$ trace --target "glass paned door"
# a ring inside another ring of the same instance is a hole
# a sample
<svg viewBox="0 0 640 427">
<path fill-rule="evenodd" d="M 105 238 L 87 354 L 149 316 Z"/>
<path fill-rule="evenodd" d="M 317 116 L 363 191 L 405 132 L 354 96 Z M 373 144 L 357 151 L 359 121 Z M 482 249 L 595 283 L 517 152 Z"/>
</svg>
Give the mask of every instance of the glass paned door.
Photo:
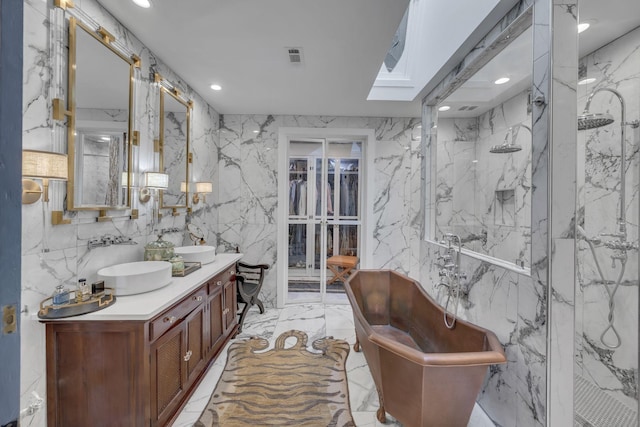
<svg viewBox="0 0 640 427">
<path fill-rule="evenodd" d="M 360 213 L 362 142 L 338 140 L 289 141 L 289 212 L 288 221 L 289 237 L 288 260 L 288 283 L 287 302 L 325 301 L 346 303 L 344 292 L 344 283 L 349 271 L 359 262 L 361 221 Z M 302 206 L 306 199 L 307 206 Z"/>
</svg>

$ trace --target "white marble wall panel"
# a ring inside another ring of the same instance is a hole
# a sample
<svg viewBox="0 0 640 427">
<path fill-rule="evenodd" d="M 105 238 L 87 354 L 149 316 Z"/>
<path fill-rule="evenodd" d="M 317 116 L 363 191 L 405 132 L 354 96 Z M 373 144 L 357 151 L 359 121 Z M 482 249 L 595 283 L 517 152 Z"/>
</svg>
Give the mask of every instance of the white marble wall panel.
<svg viewBox="0 0 640 427">
<path fill-rule="evenodd" d="M 412 150 L 412 136 L 419 119 L 306 116 L 224 115 L 221 125 L 219 155 L 218 159 L 219 181 L 226 184 L 220 191 L 216 205 L 219 213 L 218 241 L 220 245 L 230 248 L 239 247 L 241 252 L 247 253 L 247 262 L 265 262 L 272 266 L 265 280 L 262 293 L 265 303 L 275 306 L 277 255 L 276 251 L 277 231 L 278 145 L 278 131 L 280 127 L 331 128 L 369 128 L 375 130 L 374 186 L 374 239 L 373 262 L 376 267 L 397 269 L 409 273 L 411 262 L 410 245 L 419 239 L 419 230 L 415 226 L 416 211 L 410 208 L 412 204 L 411 198 L 417 189 L 412 189 L 410 182 L 413 175 L 419 176 L 419 170 L 411 170 L 412 160 L 419 154 Z"/>
<path fill-rule="evenodd" d="M 610 292 L 614 289 L 621 270 L 620 261 L 612 268 L 612 250 L 596 244 L 593 252 L 582 237 L 578 243 L 578 286 L 576 290 L 576 369 L 579 374 L 634 410 L 638 408 L 638 256 L 635 250 L 629 251 L 621 284 L 614 296 L 613 324 L 621 339 L 620 348 L 610 349 L 599 338 L 609 325 L 609 297 L 596 266 L 596 256 Z M 615 123 L 600 128 L 578 132 L 579 150 L 578 158 L 579 214 L 578 222 L 590 238 L 597 238 L 600 233 L 614 233 L 619 231 L 621 180 L 621 136 L 620 129 L 621 105 L 616 97 L 605 91 L 594 95 L 589 112 L 607 112 L 614 117 Z M 616 90 L 625 98 L 627 122 L 640 119 L 640 27 L 580 59 L 580 78 L 596 78 L 592 84 L 578 87 L 578 110 L 582 111 L 591 92 L 598 89 L 609 88 Z M 639 214 L 638 192 L 640 188 L 638 147 L 640 142 L 639 130 L 626 126 L 626 201 L 625 205 L 627 241 L 637 243 Z M 613 330 L 609 329 L 603 338 L 610 345 L 617 343 Z M 609 237 L 599 237 L 604 241 L 613 239 Z"/>
<path fill-rule="evenodd" d="M 52 293 L 59 283 L 73 289 L 79 277 L 95 280 L 97 269 L 120 262 L 142 260 L 145 243 L 156 239 L 153 229 L 172 227 L 184 228 L 186 216 L 184 212 L 178 217 L 166 216 L 158 223 L 152 223 L 150 216 L 152 203 L 142 204 L 137 201 L 137 188 L 134 192 L 133 207 L 139 210 L 139 219 L 131 220 L 121 211 L 110 211 L 113 221 L 96 223 L 97 212 L 66 212 L 64 200 L 66 183 L 50 182 L 50 202 L 46 204 L 40 201 L 22 208 L 22 302 L 29 314 L 22 317 L 21 407 L 27 407 L 32 391 L 46 397 L 45 371 L 44 326 L 34 318 L 41 301 Z M 62 11 L 53 7 L 50 1 L 26 0 L 24 8 L 23 139 L 22 144 L 25 149 L 52 150 L 66 150 L 65 126 L 52 119 L 52 97 L 66 97 L 66 89 L 63 84 L 66 74 L 66 58 L 62 56 L 63 48 Z M 141 142 L 139 147 L 134 147 L 134 166 L 137 173 L 157 168 L 157 157 L 153 152 L 153 140 L 157 135 L 157 86 L 149 79 L 151 67 L 180 88 L 186 97 L 194 100 L 193 116 L 192 149 L 194 156 L 192 178 L 204 181 L 211 181 L 218 186 L 217 177 L 218 114 L 197 94 L 112 17 L 94 0 L 77 0 L 75 4 L 109 31 L 130 50 L 142 58 L 142 68 L 137 74 L 134 114 L 135 118 L 134 129 L 140 131 Z M 196 205 L 190 219 L 202 228 L 209 243 L 216 245 L 214 197 L 208 197 L 206 201 Z M 107 234 L 131 237 L 138 245 L 121 245 L 87 250 L 87 240 Z M 32 426 L 46 426 L 46 407 L 33 416 L 22 419 L 20 424 Z M 72 224 L 51 226 L 51 214 L 52 210 L 65 210 L 65 218 L 72 218 Z M 169 233 L 165 238 L 180 245 L 186 240 L 185 233 Z"/>
</svg>

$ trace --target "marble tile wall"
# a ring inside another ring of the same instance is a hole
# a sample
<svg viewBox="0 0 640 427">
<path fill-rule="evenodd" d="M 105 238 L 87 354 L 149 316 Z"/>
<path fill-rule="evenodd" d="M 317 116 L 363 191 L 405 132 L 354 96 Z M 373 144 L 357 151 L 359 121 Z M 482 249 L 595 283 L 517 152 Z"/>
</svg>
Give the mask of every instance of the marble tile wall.
<svg viewBox="0 0 640 427">
<path fill-rule="evenodd" d="M 600 337 L 609 324 L 609 298 L 595 263 L 594 252 L 605 279 L 614 283 L 607 285 L 612 292 L 622 268 L 619 261 L 613 266 L 611 257 L 615 252 L 597 243 L 592 253 L 585 238 L 578 239 L 578 285 L 576 289 L 576 372 L 637 412 L 638 405 L 638 251 L 629 251 L 621 283 L 615 294 L 613 324 L 620 336 L 621 346 L 613 350 L 601 342 Z M 620 217 L 621 167 L 621 130 L 620 126 L 621 108 L 619 100 L 612 93 L 604 91 L 594 95 L 589 112 L 608 112 L 614 117 L 615 122 L 600 128 L 578 132 L 578 184 L 579 222 L 589 238 L 598 238 L 603 241 L 612 240 L 612 237 L 598 237 L 602 233 L 615 233 L 619 231 L 616 219 Z M 578 88 L 578 111 L 583 112 L 589 94 L 597 89 L 610 88 L 618 91 L 624 98 L 626 106 L 626 122 L 640 120 L 640 27 L 580 59 L 580 78 L 596 78 L 595 82 Z M 627 125 L 626 130 L 626 181 L 625 204 L 627 241 L 638 243 L 639 200 L 640 132 Z M 617 340 L 610 329 L 604 336 L 605 342 L 613 346 Z"/>
<path fill-rule="evenodd" d="M 519 260 L 529 267 L 530 257 L 530 238 L 531 134 L 526 128 L 517 126 L 523 124 L 530 128 L 531 119 L 527 112 L 528 89 L 475 118 L 438 118 L 437 136 L 438 142 L 436 153 L 437 173 L 435 236 L 451 233 L 460 235 L 464 242 L 464 248 L 513 263 Z M 505 143 L 505 134 L 515 138 L 513 143 L 523 147 L 519 152 L 495 154 L 489 151 L 491 147 Z"/>
<path fill-rule="evenodd" d="M 245 253 L 247 262 L 263 262 L 272 266 L 265 279 L 262 292 L 263 301 L 269 306 L 276 307 L 277 247 L 278 219 L 278 128 L 367 128 L 375 130 L 374 192 L 376 196 L 373 202 L 374 239 L 373 264 L 376 268 L 390 268 L 409 274 L 417 267 L 417 257 L 410 246 L 419 241 L 419 216 L 420 178 L 418 141 L 412 140 L 412 133 L 420 122 L 418 118 L 374 118 L 352 117 L 302 116 L 223 115 L 220 126 L 219 169 L 219 181 L 224 182 L 216 204 L 219 214 L 218 243 L 229 248 L 239 247 L 241 252 Z"/>
<path fill-rule="evenodd" d="M 64 204 L 65 184 L 51 182 L 51 202 L 45 204 L 41 201 L 22 207 L 22 306 L 29 312 L 22 315 L 21 355 L 21 407 L 27 407 L 32 391 L 46 397 L 45 376 L 45 327 L 37 321 L 36 315 L 40 301 L 49 296 L 60 283 L 72 289 L 80 276 L 90 281 L 95 279 L 97 270 L 105 266 L 142 259 L 145 243 L 156 238 L 153 228 L 184 227 L 186 217 L 184 213 L 176 217 L 165 215 L 159 223 L 153 224 L 150 218 L 152 203 L 141 204 L 134 200 L 134 207 L 139 209 L 139 219 L 130 220 L 123 211 L 110 211 L 113 221 L 96 223 L 97 212 L 65 212 L 65 217 L 72 219 L 72 224 L 51 226 L 51 210 L 63 210 Z M 217 133 L 219 120 L 218 113 L 212 108 L 168 67 L 110 15 L 94 0 L 76 0 L 74 4 L 113 34 L 130 50 L 141 58 L 142 64 L 136 83 L 135 129 L 140 130 L 141 142 L 133 155 L 140 172 L 154 168 L 153 140 L 157 135 L 158 89 L 152 80 L 152 69 L 177 86 L 185 96 L 194 101 L 192 116 L 192 150 L 194 157 L 191 176 L 193 180 L 217 181 Z M 23 149 L 62 150 L 67 148 L 60 130 L 65 128 L 51 118 L 52 97 L 64 96 L 65 88 L 60 83 L 64 78 L 66 60 L 61 53 L 64 49 L 60 42 L 62 35 L 62 10 L 53 7 L 51 1 L 37 0 L 25 0 L 24 13 Z M 215 245 L 217 211 L 211 202 L 212 197 L 195 206 L 190 220 L 203 230 L 208 241 Z M 106 234 L 130 236 L 138 245 L 122 245 L 87 250 L 87 240 Z M 46 406 L 32 416 L 23 419 L 21 425 L 30 426 L 45 426 Z M 166 234 L 165 238 L 179 245 L 190 242 L 183 232 Z"/>
</svg>

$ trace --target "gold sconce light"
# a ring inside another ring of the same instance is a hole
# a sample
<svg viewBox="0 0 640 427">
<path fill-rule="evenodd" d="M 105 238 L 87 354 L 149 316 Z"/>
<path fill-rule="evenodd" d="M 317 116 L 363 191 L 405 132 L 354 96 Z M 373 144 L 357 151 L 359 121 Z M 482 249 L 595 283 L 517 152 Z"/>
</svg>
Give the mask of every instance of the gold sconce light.
<svg viewBox="0 0 640 427">
<path fill-rule="evenodd" d="M 161 173 L 157 172 L 144 172 L 144 181 L 143 186 L 140 190 L 139 198 L 140 202 L 145 203 L 150 200 L 151 190 L 163 190 L 168 188 L 168 184 L 169 178 L 168 174 Z"/>
<path fill-rule="evenodd" d="M 42 193 L 44 202 L 49 202 L 48 192 L 49 180 L 60 180 L 64 181 L 68 180 L 68 159 L 66 154 L 33 150 L 23 150 L 22 161 L 22 176 L 26 178 L 22 180 L 23 187 L 22 200 L 22 204 L 31 204 L 40 199 Z M 42 179 L 42 187 L 36 182 L 30 178 Z"/>
<path fill-rule="evenodd" d="M 212 182 L 195 182 L 195 192 L 192 198 L 193 204 L 198 204 L 200 200 L 201 196 L 204 203 L 205 199 L 205 195 L 213 192 Z"/>
</svg>

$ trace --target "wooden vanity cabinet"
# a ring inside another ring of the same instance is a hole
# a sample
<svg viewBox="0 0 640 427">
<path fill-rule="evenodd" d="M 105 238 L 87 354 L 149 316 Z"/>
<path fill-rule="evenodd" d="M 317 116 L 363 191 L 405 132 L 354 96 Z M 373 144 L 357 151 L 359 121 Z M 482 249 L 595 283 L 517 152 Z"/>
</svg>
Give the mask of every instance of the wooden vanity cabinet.
<svg viewBox="0 0 640 427">
<path fill-rule="evenodd" d="M 174 420 L 208 367 L 237 330 L 235 270 L 234 264 L 211 279 L 158 315 L 147 321 L 123 320 L 118 321 L 76 320 L 46 322 L 47 340 L 47 406 L 49 427 L 98 426 L 110 427 L 115 425 L 153 427 L 170 425 Z"/>
</svg>

